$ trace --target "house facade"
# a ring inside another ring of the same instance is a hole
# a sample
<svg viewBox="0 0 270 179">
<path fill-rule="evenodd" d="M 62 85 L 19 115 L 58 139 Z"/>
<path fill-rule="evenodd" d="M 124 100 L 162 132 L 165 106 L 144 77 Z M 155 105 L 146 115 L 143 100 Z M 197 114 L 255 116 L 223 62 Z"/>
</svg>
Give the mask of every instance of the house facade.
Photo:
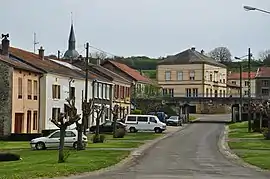
<svg viewBox="0 0 270 179">
<path fill-rule="evenodd" d="M 157 79 L 158 83 L 163 89 L 163 94 L 175 97 L 179 96 L 180 97 L 225 97 L 227 93 L 227 70 L 226 66 L 203 54 L 203 52 L 198 52 L 195 48 L 191 48 L 173 56 L 169 56 L 157 64 Z M 194 104 L 192 108 L 192 112 L 202 113 L 206 113 L 210 110 L 208 104 L 203 103 L 201 104 Z M 213 106 L 210 107 L 213 108 Z"/>
<path fill-rule="evenodd" d="M 248 97 L 248 83 L 249 85 L 248 76 L 248 72 L 242 72 L 242 93 L 243 97 Z M 228 75 L 228 82 L 232 84 L 240 86 L 240 73 L 235 73 L 229 72 Z M 256 95 L 256 79 L 255 81 L 256 72 L 252 72 L 250 73 L 251 79 L 251 97 L 255 97 Z"/>
<path fill-rule="evenodd" d="M 25 133 L 39 133 L 39 103 L 40 102 L 39 95 L 39 79 L 43 72 L 19 61 L 16 61 L 9 56 L 9 41 L 7 38 L 3 38 L 1 46 L 0 65 L 1 76 L 0 79 L 1 92 L 1 96 L 3 96 L 0 101 L 0 137 L 8 136 L 12 133 L 20 134 Z"/>
<path fill-rule="evenodd" d="M 260 97 L 265 99 L 269 99 L 270 95 L 270 67 L 261 67 L 259 68 L 258 69 L 256 73 L 255 80 L 256 87 L 255 90 L 256 97 Z"/>
<path fill-rule="evenodd" d="M 228 82 L 227 85 L 227 97 L 240 97 L 240 93 L 241 89 L 240 86 L 237 85 L 233 83 Z"/>
</svg>

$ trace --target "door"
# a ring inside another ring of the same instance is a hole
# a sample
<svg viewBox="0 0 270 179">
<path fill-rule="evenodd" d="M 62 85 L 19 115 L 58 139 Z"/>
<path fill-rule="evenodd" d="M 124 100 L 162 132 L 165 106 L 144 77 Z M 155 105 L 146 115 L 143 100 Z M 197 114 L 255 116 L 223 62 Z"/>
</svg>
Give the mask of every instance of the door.
<svg viewBox="0 0 270 179">
<path fill-rule="evenodd" d="M 49 147 L 57 148 L 59 146 L 60 140 L 60 131 L 55 131 L 57 132 L 52 133 L 51 137 L 50 135 L 47 141 L 46 142 L 46 146 Z"/>
<path fill-rule="evenodd" d="M 15 129 L 14 132 L 17 134 L 22 133 L 23 129 L 23 122 L 24 114 L 22 113 L 15 113 L 15 127 L 14 125 Z"/>
<path fill-rule="evenodd" d="M 151 129 L 151 131 L 154 130 L 157 125 L 157 122 L 158 118 L 156 117 L 150 117 L 150 120 L 149 129 Z"/>
<path fill-rule="evenodd" d="M 138 122 L 137 129 L 140 130 L 145 131 L 150 130 L 150 127 L 148 123 L 148 117 L 146 116 L 138 116 L 137 120 Z"/>
<path fill-rule="evenodd" d="M 31 111 L 27 111 L 27 133 L 31 133 L 31 123 L 32 119 L 31 121 L 32 114 L 31 116 Z"/>
<path fill-rule="evenodd" d="M 63 146 L 73 147 L 74 142 L 78 141 L 77 140 L 75 133 L 74 133 L 71 131 L 66 131 L 65 138 L 65 145 Z"/>
</svg>

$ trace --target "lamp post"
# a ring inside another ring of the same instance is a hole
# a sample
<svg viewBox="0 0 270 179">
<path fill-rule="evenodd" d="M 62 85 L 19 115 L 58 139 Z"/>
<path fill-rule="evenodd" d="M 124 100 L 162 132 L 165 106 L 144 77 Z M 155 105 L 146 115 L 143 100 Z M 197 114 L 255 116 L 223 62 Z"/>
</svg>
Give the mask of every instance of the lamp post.
<svg viewBox="0 0 270 179">
<path fill-rule="evenodd" d="M 243 6 L 243 8 L 247 11 L 259 11 L 265 13 L 270 14 L 270 11 L 265 10 L 254 7 L 248 6 Z"/>
</svg>

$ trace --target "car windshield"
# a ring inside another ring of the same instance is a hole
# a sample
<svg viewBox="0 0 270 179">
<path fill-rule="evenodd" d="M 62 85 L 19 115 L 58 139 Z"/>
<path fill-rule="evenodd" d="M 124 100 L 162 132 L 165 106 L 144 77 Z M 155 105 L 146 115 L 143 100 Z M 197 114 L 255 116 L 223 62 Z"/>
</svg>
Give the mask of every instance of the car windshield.
<svg viewBox="0 0 270 179">
<path fill-rule="evenodd" d="M 178 116 L 171 116 L 170 119 L 178 119 Z"/>
</svg>

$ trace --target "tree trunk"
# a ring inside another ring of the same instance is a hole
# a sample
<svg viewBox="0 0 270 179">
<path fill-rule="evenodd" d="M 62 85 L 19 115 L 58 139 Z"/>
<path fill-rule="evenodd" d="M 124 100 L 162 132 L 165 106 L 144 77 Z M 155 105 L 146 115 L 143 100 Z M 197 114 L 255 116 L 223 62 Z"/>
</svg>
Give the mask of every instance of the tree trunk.
<svg viewBox="0 0 270 179">
<path fill-rule="evenodd" d="M 64 147 L 65 133 L 66 128 L 65 126 L 61 126 L 60 131 L 60 137 L 59 152 L 58 163 L 62 163 L 65 162 L 64 159 Z"/>
<path fill-rule="evenodd" d="M 260 120 L 259 125 L 259 129 L 261 132 L 262 126 L 262 122 L 263 116 L 261 111 L 260 113 L 260 117 L 259 121 Z"/>
<path fill-rule="evenodd" d="M 78 134 L 77 145 L 77 150 L 83 150 L 84 148 L 84 146 L 82 142 L 82 131 L 83 133 L 82 128 L 83 130 L 82 124 L 81 124 L 78 122 L 76 122 L 77 130 Z"/>
<path fill-rule="evenodd" d="M 116 127 L 117 115 L 115 115 L 117 114 L 113 115 L 113 138 L 116 138 Z"/>
<path fill-rule="evenodd" d="M 269 140 L 270 140 L 270 118 L 268 118 L 268 130 L 266 139 Z"/>
<path fill-rule="evenodd" d="M 99 135 L 100 131 L 99 132 L 100 120 L 98 116 L 96 119 L 96 133 L 94 134 Z"/>
</svg>

